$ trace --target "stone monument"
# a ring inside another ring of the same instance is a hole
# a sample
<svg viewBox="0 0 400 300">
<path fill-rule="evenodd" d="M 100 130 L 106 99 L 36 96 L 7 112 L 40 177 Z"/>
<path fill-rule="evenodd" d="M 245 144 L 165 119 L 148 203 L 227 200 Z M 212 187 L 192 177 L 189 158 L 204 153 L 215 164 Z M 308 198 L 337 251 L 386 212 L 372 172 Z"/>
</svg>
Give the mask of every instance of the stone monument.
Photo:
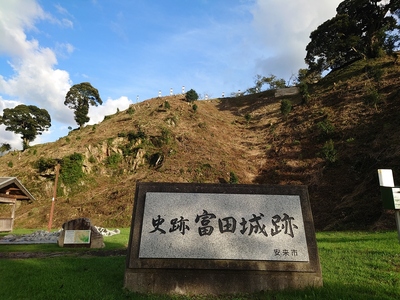
<svg viewBox="0 0 400 300">
<path fill-rule="evenodd" d="M 264 290 L 299 289 L 311 286 L 322 286 L 322 277 L 307 189 L 305 186 L 285 186 L 210 184 L 142 183 L 137 183 L 135 196 L 124 286 L 131 291 L 147 293 L 176 294 L 192 295 L 197 294 L 230 294 L 256 292 Z"/>
</svg>

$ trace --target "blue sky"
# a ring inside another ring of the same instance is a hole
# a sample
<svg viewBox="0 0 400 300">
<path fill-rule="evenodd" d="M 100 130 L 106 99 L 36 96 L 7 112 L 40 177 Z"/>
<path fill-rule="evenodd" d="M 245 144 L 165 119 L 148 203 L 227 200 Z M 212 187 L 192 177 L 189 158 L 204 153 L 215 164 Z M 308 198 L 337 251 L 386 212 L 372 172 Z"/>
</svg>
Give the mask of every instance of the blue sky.
<svg viewBox="0 0 400 300">
<path fill-rule="evenodd" d="M 105 116 L 128 108 L 130 104 L 157 97 L 160 90 L 163 95 L 169 95 L 171 87 L 174 93 L 180 93 L 183 85 L 187 91 L 193 87 L 203 98 L 206 94 L 212 98 L 253 87 L 256 74 L 267 76 L 273 74 L 288 81 L 301 68 L 305 68 L 304 59 L 310 33 L 326 20 L 334 16 L 339 0 L 125 0 L 8 0 L 0 2 L 0 101 L 0 115 L 4 108 L 12 108 L 19 104 L 35 105 L 48 111 L 52 119 L 51 129 L 39 136 L 32 144 L 51 142 L 68 134 L 68 127 L 77 128 L 72 111 L 63 104 L 66 93 L 73 84 L 87 81 L 99 90 L 104 105 L 90 108 L 90 124 L 101 122 Z M 22 149 L 21 136 L 5 130 L 4 125 L 0 125 L 0 143 L 9 143 L 14 149 Z"/>
</svg>

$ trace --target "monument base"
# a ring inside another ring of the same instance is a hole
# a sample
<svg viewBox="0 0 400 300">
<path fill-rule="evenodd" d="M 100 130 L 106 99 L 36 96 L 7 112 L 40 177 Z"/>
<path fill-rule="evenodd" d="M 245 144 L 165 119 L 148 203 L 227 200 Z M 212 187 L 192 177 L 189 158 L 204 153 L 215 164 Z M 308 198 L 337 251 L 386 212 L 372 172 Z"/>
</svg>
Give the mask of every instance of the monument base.
<svg viewBox="0 0 400 300">
<path fill-rule="evenodd" d="M 160 294 L 199 295 L 212 295 L 235 294 L 251 293 L 270 290 L 299 289 L 303 289 L 309 287 L 322 287 L 323 283 L 322 277 L 314 273 L 300 272 L 275 272 L 261 271 L 197 270 L 148 270 L 144 269 L 136 270 L 128 269 L 125 274 L 125 278 L 124 287 L 132 292 Z"/>
</svg>

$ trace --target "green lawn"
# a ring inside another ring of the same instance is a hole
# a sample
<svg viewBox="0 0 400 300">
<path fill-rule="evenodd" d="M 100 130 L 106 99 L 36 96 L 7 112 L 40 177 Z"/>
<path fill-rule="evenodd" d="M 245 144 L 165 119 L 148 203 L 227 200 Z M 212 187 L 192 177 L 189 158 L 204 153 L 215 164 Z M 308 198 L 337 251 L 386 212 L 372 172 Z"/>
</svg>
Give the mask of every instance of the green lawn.
<svg viewBox="0 0 400 300">
<path fill-rule="evenodd" d="M 323 288 L 312 288 L 302 291 L 265 292 L 249 295 L 218 297 L 222 299 L 327 299 L 400 299 L 400 244 L 397 237 L 397 231 L 376 233 L 364 232 L 329 232 L 317 233 L 317 239 L 323 275 L 324 284 Z M 141 295 L 127 292 L 123 288 L 123 280 L 125 268 L 125 256 L 105 257 L 92 257 L 86 256 L 72 257 L 68 256 L 36 259 L 0 259 L 0 299 L 192 299 L 188 297 L 174 297 L 147 295 Z M 66 248 L 60 248 L 55 245 L 18 245 L 12 246 L 0 245 L 0 252 L 19 251 L 65 251 Z M 106 249 L 121 249 L 127 246 L 129 229 L 123 229 L 120 235 L 105 237 Z M 193 299 L 211 299 L 204 296 Z M 72 248 L 66 251 L 80 251 Z"/>
</svg>

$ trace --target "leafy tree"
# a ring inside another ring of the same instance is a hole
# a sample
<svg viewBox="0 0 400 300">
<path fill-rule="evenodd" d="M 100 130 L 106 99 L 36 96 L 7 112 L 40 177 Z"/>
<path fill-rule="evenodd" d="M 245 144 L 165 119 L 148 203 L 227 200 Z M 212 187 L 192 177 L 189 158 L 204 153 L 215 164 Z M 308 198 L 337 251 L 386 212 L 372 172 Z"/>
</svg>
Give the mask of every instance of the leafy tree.
<svg viewBox="0 0 400 300">
<path fill-rule="evenodd" d="M 299 69 L 299 70 L 294 82 L 295 85 L 300 85 L 302 82 L 307 84 L 311 84 L 317 82 L 322 78 L 321 73 L 320 71 L 316 71 L 305 68 L 306 69 Z"/>
<path fill-rule="evenodd" d="M 0 147 L 0 153 L 4 153 L 10 150 L 11 150 L 11 145 L 7 143 L 2 143 Z"/>
<path fill-rule="evenodd" d="M 393 50 L 399 40 L 398 35 L 394 34 L 395 30 L 400 28 L 396 20 L 395 15 L 399 16 L 400 8 L 400 0 L 344 0 L 337 8 L 337 12 L 336 16 L 320 25 L 317 29 L 312 32 L 310 36 L 311 41 L 306 48 L 307 54 L 305 60 L 311 71 L 316 71 L 320 72 L 341 67 L 356 60 L 363 58 L 372 58 L 377 57 L 385 51 L 388 53 Z"/>
<path fill-rule="evenodd" d="M 3 116 L 0 116 L 0 123 L 5 125 L 7 131 L 11 131 L 17 134 L 21 134 L 23 145 L 24 150 L 29 147 L 29 143 L 35 139 L 37 135 L 41 135 L 43 131 L 49 129 L 51 125 L 51 119 L 46 109 L 41 109 L 33 105 L 19 105 L 14 108 L 7 108 L 3 110 Z"/>
<path fill-rule="evenodd" d="M 286 83 L 284 79 L 279 79 L 274 75 L 270 74 L 269 78 L 264 76 L 258 75 L 256 75 L 255 80 L 255 86 L 246 90 L 245 93 L 249 94 L 253 94 L 262 91 L 262 88 L 266 83 L 268 86 L 267 90 L 272 90 L 286 87 Z"/>
<path fill-rule="evenodd" d="M 195 90 L 191 89 L 186 93 L 186 96 L 185 97 L 187 102 L 192 102 L 198 100 L 199 96 Z"/>
<path fill-rule="evenodd" d="M 64 103 L 67 107 L 74 110 L 75 117 L 74 118 L 80 128 L 91 119 L 88 116 L 89 106 L 97 106 L 102 104 L 102 100 L 97 89 L 87 82 L 83 82 L 72 86 L 66 95 Z"/>
<path fill-rule="evenodd" d="M 269 86 L 269 90 L 277 89 L 286 87 L 286 83 L 284 79 L 279 79 L 274 75 L 271 74 L 269 77 L 264 77 L 262 78 L 263 82 L 263 84 L 268 84 Z"/>
</svg>

